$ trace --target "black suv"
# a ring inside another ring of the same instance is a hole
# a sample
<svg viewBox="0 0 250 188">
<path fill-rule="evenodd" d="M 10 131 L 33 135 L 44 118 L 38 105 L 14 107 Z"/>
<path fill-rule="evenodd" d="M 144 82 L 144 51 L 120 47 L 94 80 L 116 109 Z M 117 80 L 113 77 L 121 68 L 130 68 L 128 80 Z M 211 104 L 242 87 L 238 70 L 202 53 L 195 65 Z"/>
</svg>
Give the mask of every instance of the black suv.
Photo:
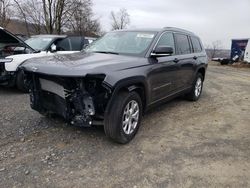
<svg viewBox="0 0 250 188">
<path fill-rule="evenodd" d="M 42 58 L 27 61 L 22 67 L 26 75 L 26 82 L 30 87 L 31 107 L 42 114 L 55 114 L 59 115 L 72 124 L 84 126 L 90 126 L 94 124 L 103 124 L 106 135 L 110 138 L 120 143 L 128 143 L 136 134 L 140 125 L 142 116 L 146 110 L 156 105 L 181 95 L 185 95 L 190 100 L 194 101 L 198 100 L 201 94 L 207 66 L 207 56 L 199 37 L 190 32 L 181 29 L 173 28 L 163 28 L 165 29 L 139 30 L 127 30 L 115 31 L 108 33 L 90 45 L 82 52 L 69 55 L 61 55 Z"/>
</svg>

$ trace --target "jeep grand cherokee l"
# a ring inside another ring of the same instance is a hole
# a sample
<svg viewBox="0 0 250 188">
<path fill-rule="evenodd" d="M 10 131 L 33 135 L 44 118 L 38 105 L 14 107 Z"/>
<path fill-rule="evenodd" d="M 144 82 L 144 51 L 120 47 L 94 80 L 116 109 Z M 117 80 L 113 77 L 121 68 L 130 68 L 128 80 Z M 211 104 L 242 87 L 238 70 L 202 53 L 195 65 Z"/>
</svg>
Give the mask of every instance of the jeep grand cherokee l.
<svg viewBox="0 0 250 188">
<path fill-rule="evenodd" d="M 199 37 L 192 33 L 181 29 L 173 28 L 163 28 L 165 29 L 139 30 L 127 30 L 115 31 L 108 33 L 98 40 L 94 42 L 85 50 L 79 53 L 68 55 L 61 55 L 50 57 L 33 59 L 26 62 L 22 67 L 26 75 L 26 84 L 30 85 L 30 91 L 31 107 L 42 114 L 55 114 L 59 115 L 72 124 L 77 124 L 83 126 L 90 126 L 98 122 L 103 122 L 106 135 L 115 141 L 121 143 L 128 143 L 136 134 L 140 125 L 142 117 L 145 111 L 154 106 L 181 95 L 185 95 L 189 99 L 193 101 L 198 100 L 202 92 L 203 83 L 207 66 L 207 57 Z"/>
</svg>

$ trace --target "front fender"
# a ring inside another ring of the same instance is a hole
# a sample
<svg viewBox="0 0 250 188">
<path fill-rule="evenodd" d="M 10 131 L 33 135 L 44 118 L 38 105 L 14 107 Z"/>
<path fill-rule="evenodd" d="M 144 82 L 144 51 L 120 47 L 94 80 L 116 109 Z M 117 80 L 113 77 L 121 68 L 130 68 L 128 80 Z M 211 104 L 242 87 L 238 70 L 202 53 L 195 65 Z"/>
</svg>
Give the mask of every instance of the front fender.
<svg viewBox="0 0 250 188">
<path fill-rule="evenodd" d="M 112 86 L 104 81 L 104 84 L 110 86 L 108 87 L 112 88 L 112 94 L 109 100 L 108 104 L 106 108 L 105 113 L 109 113 L 108 112 L 113 102 L 114 101 L 116 100 L 116 96 L 118 95 L 120 91 L 127 91 L 129 92 L 136 89 L 143 89 L 143 90 L 145 97 L 145 102 L 144 106 L 146 107 L 149 100 L 149 88 L 147 84 L 146 79 L 144 76 L 132 76 L 134 77 L 129 77 L 118 81 L 114 86 Z"/>
</svg>

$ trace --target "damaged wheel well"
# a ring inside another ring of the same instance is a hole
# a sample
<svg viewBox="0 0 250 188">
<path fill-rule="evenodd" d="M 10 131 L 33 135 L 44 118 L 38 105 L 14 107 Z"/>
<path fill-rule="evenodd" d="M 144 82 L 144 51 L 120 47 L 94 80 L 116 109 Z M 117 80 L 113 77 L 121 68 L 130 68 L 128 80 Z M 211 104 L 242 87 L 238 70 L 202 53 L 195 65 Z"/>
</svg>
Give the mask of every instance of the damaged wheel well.
<svg viewBox="0 0 250 188">
<path fill-rule="evenodd" d="M 112 97 L 110 99 L 110 104 L 114 99 L 115 101 L 117 94 L 118 96 L 118 93 L 126 91 L 124 92 L 130 92 L 134 91 L 134 92 L 138 93 L 142 101 L 143 105 L 143 111 L 147 110 L 146 109 L 147 100 L 146 93 L 146 89 L 143 83 L 128 83 L 130 84 L 125 84 L 122 86 L 116 88 L 113 93 Z M 109 110 L 109 106 L 107 106 L 107 110 Z"/>
<path fill-rule="evenodd" d="M 138 84 L 134 84 L 128 87 L 128 91 L 130 92 L 134 91 L 139 94 L 140 97 L 142 102 L 143 107 L 143 111 L 145 111 L 147 102 L 146 99 L 146 94 L 144 85 L 140 83 L 136 83 Z"/>
</svg>

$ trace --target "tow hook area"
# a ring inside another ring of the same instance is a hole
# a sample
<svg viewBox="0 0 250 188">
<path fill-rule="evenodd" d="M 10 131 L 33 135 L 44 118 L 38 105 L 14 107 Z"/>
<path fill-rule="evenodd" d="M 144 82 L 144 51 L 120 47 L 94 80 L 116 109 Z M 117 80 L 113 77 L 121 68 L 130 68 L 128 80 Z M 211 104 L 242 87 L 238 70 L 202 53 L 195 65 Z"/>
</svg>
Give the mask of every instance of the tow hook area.
<svg viewBox="0 0 250 188">
<path fill-rule="evenodd" d="M 69 93 L 70 98 L 69 99 L 72 104 L 73 104 L 74 108 L 72 108 L 72 114 L 74 114 L 74 115 L 70 123 L 73 125 L 81 126 L 86 127 L 91 127 L 93 123 L 91 116 L 95 115 L 95 109 L 92 97 L 86 92 L 81 91 L 83 90 L 78 89 L 77 90 L 70 94 Z"/>
</svg>

